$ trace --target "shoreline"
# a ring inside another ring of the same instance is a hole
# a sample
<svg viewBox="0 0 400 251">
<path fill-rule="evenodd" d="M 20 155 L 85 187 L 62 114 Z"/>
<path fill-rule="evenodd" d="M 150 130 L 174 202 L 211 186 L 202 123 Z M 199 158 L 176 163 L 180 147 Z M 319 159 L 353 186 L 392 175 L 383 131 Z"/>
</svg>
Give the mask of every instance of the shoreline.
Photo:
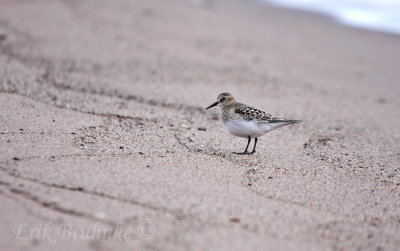
<svg viewBox="0 0 400 251">
<path fill-rule="evenodd" d="M 363 9 L 360 5 L 355 9 L 348 6 L 346 7 L 341 5 L 333 7 L 326 7 L 320 6 L 316 3 L 307 5 L 308 4 L 294 3 L 284 3 L 267 0 L 254 0 L 258 2 L 265 3 L 270 6 L 298 11 L 302 11 L 314 14 L 322 15 L 326 16 L 334 21 L 334 22 L 344 26 L 356 28 L 364 30 L 374 31 L 380 33 L 386 33 L 395 35 L 400 36 L 400 24 L 397 24 L 397 27 L 393 27 L 393 24 L 388 24 L 389 21 L 377 21 L 382 18 L 382 16 L 376 17 L 377 13 L 368 13 L 368 12 L 363 5 Z M 341 11 L 333 10 L 338 8 L 339 7 L 343 9 Z M 369 16 L 369 20 L 366 20 L 366 16 L 370 15 Z M 354 15 L 358 15 L 358 18 L 354 18 Z M 373 22 L 370 20 L 375 18 L 376 20 Z M 397 6 L 397 9 L 400 9 L 400 6 Z M 349 1 L 348 5 L 352 4 Z M 385 18 L 388 18 L 387 13 Z M 381 6 L 374 6 L 377 7 L 383 7 Z M 349 14 L 350 11 L 353 14 Z"/>
</svg>

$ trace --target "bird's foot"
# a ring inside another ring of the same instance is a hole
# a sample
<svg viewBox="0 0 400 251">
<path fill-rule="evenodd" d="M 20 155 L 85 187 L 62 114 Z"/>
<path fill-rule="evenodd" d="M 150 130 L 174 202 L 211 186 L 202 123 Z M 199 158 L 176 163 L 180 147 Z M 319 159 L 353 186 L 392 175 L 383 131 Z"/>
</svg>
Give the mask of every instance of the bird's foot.
<svg viewBox="0 0 400 251">
<path fill-rule="evenodd" d="M 246 151 L 244 152 L 234 152 L 234 154 L 241 155 L 247 155 L 245 154 L 249 155 L 252 154 L 250 152 Z"/>
<path fill-rule="evenodd" d="M 253 151 L 249 153 L 251 155 L 257 152 L 254 150 Z"/>
</svg>

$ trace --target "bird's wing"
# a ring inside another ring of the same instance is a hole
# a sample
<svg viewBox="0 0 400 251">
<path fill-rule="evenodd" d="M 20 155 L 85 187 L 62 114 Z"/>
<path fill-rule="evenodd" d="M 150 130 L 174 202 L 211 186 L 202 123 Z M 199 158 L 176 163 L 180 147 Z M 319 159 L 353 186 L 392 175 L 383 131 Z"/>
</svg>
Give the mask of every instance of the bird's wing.
<svg viewBox="0 0 400 251">
<path fill-rule="evenodd" d="M 260 123 L 266 123 L 275 124 L 280 126 L 295 123 L 302 122 L 301 120 L 297 120 L 289 119 L 274 117 L 272 115 L 265 112 L 256 108 L 250 106 L 239 104 L 238 105 L 235 110 L 235 112 L 248 121 L 256 120 Z"/>
<path fill-rule="evenodd" d="M 235 110 L 235 114 L 236 113 L 240 115 L 246 120 L 248 121 L 255 120 L 268 122 L 271 118 L 272 120 L 272 115 L 268 114 L 265 112 L 256 108 L 248 106 L 242 105 L 238 105 Z"/>
</svg>

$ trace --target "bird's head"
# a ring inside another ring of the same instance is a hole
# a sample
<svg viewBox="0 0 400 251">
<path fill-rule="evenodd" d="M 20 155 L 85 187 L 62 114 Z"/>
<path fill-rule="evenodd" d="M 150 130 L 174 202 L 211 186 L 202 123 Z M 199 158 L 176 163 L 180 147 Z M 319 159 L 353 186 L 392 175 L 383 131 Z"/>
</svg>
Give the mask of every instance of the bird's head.
<svg viewBox="0 0 400 251">
<path fill-rule="evenodd" d="M 223 108 L 231 105 L 235 103 L 235 98 L 229 93 L 222 93 L 217 97 L 217 101 L 212 104 L 205 109 L 207 109 L 211 108 L 215 106 L 219 106 Z"/>
</svg>

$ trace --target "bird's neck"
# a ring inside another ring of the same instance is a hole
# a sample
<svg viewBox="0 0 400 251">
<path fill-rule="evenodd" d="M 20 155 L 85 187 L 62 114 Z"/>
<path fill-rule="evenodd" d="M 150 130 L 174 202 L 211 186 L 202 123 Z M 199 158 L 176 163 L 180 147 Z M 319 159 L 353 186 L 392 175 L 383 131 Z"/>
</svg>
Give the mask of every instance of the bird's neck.
<svg viewBox="0 0 400 251">
<path fill-rule="evenodd" d="M 222 121 L 225 123 L 231 119 L 232 119 L 235 109 L 235 103 L 232 104 L 223 108 L 222 111 L 221 118 L 222 116 Z"/>
</svg>

